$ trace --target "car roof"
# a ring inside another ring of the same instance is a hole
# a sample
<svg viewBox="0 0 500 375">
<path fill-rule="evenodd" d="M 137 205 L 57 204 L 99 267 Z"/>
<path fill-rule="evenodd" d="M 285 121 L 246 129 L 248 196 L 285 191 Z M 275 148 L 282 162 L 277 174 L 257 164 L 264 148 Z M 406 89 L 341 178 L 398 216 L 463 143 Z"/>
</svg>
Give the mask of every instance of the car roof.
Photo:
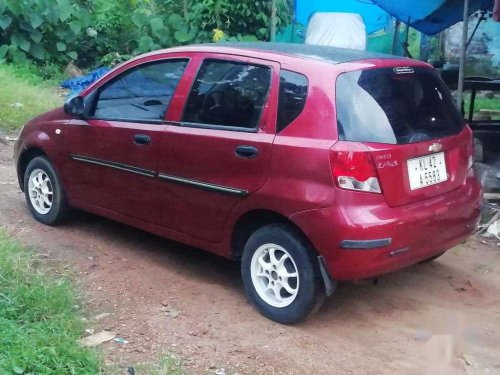
<svg viewBox="0 0 500 375">
<path fill-rule="evenodd" d="M 312 59 L 337 64 L 354 61 L 373 59 L 393 59 L 410 60 L 399 56 L 380 53 L 350 49 L 325 46 L 290 43 L 249 42 L 240 42 L 236 43 L 230 42 L 224 42 L 222 43 L 213 43 L 183 46 L 155 52 L 153 54 L 168 52 L 181 52 L 185 51 L 208 52 L 215 52 L 247 55 L 252 56 L 251 51 L 258 51 L 265 54 L 270 58 L 277 55 L 290 56 L 302 59 Z"/>
</svg>

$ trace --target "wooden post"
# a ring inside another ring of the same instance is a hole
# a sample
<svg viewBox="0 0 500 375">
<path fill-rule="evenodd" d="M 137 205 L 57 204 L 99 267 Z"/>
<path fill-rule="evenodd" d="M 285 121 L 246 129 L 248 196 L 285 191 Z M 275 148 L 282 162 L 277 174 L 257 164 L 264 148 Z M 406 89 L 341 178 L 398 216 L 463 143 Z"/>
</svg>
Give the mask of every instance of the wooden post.
<svg viewBox="0 0 500 375">
<path fill-rule="evenodd" d="M 277 7 L 277 0 L 272 0 L 271 7 L 271 16 L 270 35 L 270 41 L 275 43 L 276 35 Z"/>
<path fill-rule="evenodd" d="M 460 61 L 458 82 L 457 93 L 457 105 L 459 109 L 462 109 L 463 88 L 464 82 L 466 55 L 468 30 L 469 10 L 469 0 L 464 0 L 463 23 L 462 38 L 461 42 Z"/>
</svg>

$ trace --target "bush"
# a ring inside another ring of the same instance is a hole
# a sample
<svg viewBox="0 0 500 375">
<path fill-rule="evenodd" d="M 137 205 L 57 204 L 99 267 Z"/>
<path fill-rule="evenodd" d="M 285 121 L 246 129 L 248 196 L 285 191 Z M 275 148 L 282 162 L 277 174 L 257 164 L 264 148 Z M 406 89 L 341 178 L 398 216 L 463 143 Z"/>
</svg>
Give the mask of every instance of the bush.
<svg viewBox="0 0 500 375">
<path fill-rule="evenodd" d="M 268 40 L 271 9 L 271 1 L 264 0 L 83 0 L 0 0 L 0 62 L 4 60 L 16 63 L 32 60 L 41 65 L 56 63 L 60 67 L 74 60 L 79 67 L 90 68 L 98 66 L 101 62 L 110 63 L 122 61 L 133 55 L 157 49 L 183 44 L 209 42 L 215 40 Z M 291 0 L 278 0 L 278 28 L 284 26 L 291 21 Z"/>
<path fill-rule="evenodd" d="M 46 61 L 55 62 L 61 65 L 65 64 L 72 60 L 78 60 L 79 43 L 91 21 L 91 15 L 87 10 L 71 0 L 0 0 L 0 60 L 5 59 L 18 63 L 23 63 L 28 59 L 34 60 L 41 63 Z"/>
<path fill-rule="evenodd" d="M 136 0 L 125 6 L 114 6 L 112 14 L 108 17 L 111 2 L 104 0 L 93 0 L 93 11 L 95 21 L 93 25 L 99 34 L 95 41 L 97 50 L 107 56 L 111 53 L 117 52 L 121 55 L 131 55 L 182 44 L 210 42 L 214 40 L 214 32 L 223 32 L 224 37 L 219 40 L 268 40 L 271 9 L 271 1 L 235 0 L 203 0 L 199 1 L 145 0 Z M 278 27 L 283 26 L 291 21 L 291 0 L 279 0 L 278 5 Z M 118 51 L 117 46 L 121 47 Z"/>
<path fill-rule="evenodd" d="M 201 0 L 192 2 L 190 18 L 196 24 L 200 26 L 199 38 L 210 41 L 214 29 L 221 30 L 230 38 L 264 40 L 269 40 L 269 29 L 271 13 L 271 1 L 267 1 L 241 0 L 237 1 L 223 0 Z M 288 1 L 277 1 L 278 8 L 277 15 L 277 28 L 282 27 L 291 22 L 291 3 Z"/>
</svg>

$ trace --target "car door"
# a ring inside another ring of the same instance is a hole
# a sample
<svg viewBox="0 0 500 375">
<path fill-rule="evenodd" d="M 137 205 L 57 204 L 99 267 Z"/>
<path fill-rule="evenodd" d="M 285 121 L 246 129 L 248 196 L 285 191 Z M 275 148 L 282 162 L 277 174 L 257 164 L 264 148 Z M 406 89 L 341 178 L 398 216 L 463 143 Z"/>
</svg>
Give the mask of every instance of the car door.
<svg viewBox="0 0 500 375">
<path fill-rule="evenodd" d="M 86 105 L 90 105 L 88 119 L 71 119 L 64 134 L 65 151 L 68 157 L 65 168 L 64 175 L 70 188 L 71 199 L 121 213 L 144 220 L 157 223 L 162 219 L 157 200 L 157 164 L 162 132 L 166 127 L 164 117 L 174 92 L 188 62 L 186 58 L 177 57 L 136 64 L 115 75 L 85 98 Z"/>
<path fill-rule="evenodd" d="M 198 56 L 185 75 L 168 117 L 169 124 L 162 136 L 158 168 L 162 200 L 165 206 L 162 224 L 177 231 L 213 242 L 220 241 L 227 217 L 233 207 L 259 189 L 266 182 L 275 130 L 277 92 L 279 84 L 279 63 L 251 58 L 210 53 Z"/>
</svg>

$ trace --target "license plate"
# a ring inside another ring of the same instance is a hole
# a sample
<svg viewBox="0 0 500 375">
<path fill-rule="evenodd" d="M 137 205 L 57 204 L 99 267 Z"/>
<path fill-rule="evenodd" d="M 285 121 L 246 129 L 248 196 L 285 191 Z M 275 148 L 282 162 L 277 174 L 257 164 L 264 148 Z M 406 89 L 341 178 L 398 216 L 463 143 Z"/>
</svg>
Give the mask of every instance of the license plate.
<svg viewBox="0 0 500 375">
<path fill-rule="evenodd" d="M 407 160 L 407 165 L 409 178 L 410 188 L 412 190 L 423 188 L 427 186 L 438 184 L 447 180 L 447 171 L 445 161 L 444 153 L 440 152 L 412 159 Z"/>
</svg>

